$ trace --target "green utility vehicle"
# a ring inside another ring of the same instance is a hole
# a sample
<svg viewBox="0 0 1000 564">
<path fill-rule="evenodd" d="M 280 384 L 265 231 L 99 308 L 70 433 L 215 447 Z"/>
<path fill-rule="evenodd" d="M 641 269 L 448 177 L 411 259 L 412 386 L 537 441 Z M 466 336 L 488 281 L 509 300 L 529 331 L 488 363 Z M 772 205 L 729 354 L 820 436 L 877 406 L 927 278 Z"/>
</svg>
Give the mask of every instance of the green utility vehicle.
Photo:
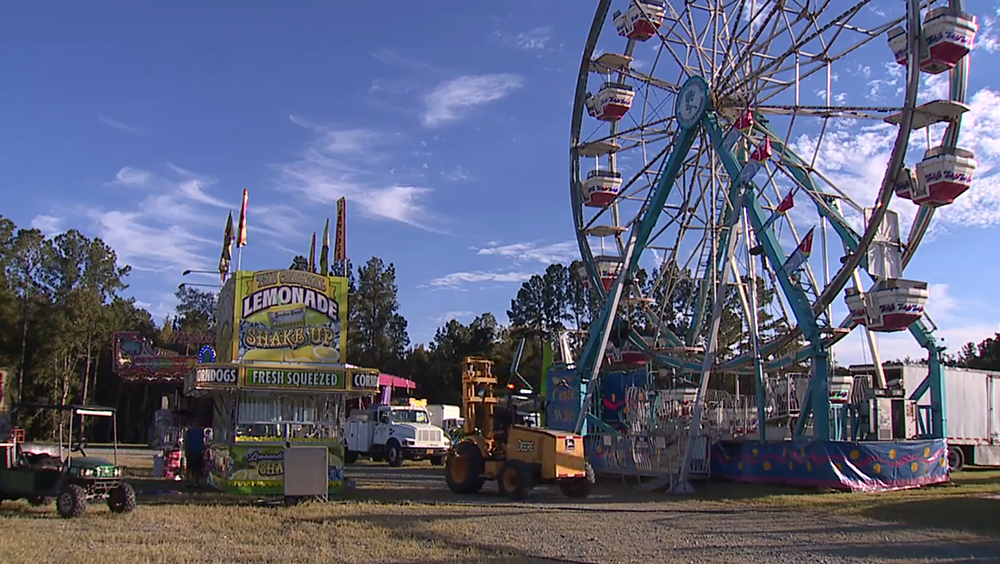
<svg viewBox="0 0 1000 564">
<path fill-rule="evenodd" d="M 85 512 L 88 500 L 105 500 L 113 513 L 129 513 L 135 509 L 136 497 L 133 488 L 124 481 L 124 468 L 117 465 L 117 429 L 115 408 L 75 405 L 17 404 L 10 412 L 10 430 L 6 435 L 7 441 L 0 443 L 0 500 L 26 499 L 29 504 L 36 506 L 45 505 L 55 498 L 58 514 L 65 518 L 81 517 Z M 82 439 L 74 442 L 73 435 L 75 421 L 86 416 L 111 418 L 114 444 L 114 461 L 86 456 L 86 443 Z M 62 425 L 60 425 L 60 440 L 56 443 L 25 442 L 23 429 L 17 429 L 17 418 L 29 410 L 58 412 L 60 421 L 69 413 L 67 442 L 62 442 Z"/>
</svg>

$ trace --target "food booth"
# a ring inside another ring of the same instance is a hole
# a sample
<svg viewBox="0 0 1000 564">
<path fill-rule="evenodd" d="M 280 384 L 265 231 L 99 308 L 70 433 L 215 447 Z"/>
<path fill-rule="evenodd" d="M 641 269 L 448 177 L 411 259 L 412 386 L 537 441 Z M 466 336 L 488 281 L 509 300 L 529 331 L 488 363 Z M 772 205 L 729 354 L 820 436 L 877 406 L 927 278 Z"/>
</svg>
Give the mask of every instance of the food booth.
<svg viewBox="0 0 1000 564">
<path fill-rule="evenodd" d="M 213 417 L 208 448 L 209 483 L 224 492 L 260 495 L 279 495 L 283 492 L 285 447 L 325 445 L 329 450 L 328 469 L 329 494 L 339 494 L 343 480 L 342 428 L 348 400 L 376 395 L 379 390 L 379 371 L 345 365 L 341 355 L 346 349 L 347 306 L 347 279 L 294 270 L 275 270 L 254 272 L 236 271 L 219 293 L 215 355 L 204 355 L 185 381 L 185 394 L 212 398 Z"/>
</svg>

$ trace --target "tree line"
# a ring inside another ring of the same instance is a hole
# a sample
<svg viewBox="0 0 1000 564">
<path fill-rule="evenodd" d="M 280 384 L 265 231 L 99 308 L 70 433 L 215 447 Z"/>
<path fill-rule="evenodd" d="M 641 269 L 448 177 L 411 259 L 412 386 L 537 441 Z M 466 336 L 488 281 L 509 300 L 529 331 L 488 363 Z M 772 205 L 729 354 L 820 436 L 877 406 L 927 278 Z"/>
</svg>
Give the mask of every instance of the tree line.
<svg viewBox="0 0 1000 564">
<path fill-rule="evenodd" d="M 36 229 L 22 228 L 0 215 L 0 368 L 7 372 L 2 389 L 7 403 L 20 400 L 43 403 L 84 402 L 115 406 L 119 409 L 119 438 L 143 443 L 160 394 L 174 392 L 176 384 L 121 381 L 112 371 L 112 334 L 116 331 L 136 331 L 164 347 L 173 332 L 200 334 L 214 330 L 216 294 L 185 285 L 176 290 L 177 309 L 164 320 L 156 320 L 133 299 L 124 296 L 131 267 L 118 265 L 117 255 L 105 242 L 72 229 L 49 238 Z M 506 325 L 487 312 L 466 323 L 453 319 L 441 324 L 428 344 L 411 344 L 406 317 L 400 314 L 395 266 L 373 256 L 362 265 L 334 264 L 330 274 L 347 276 L 350 292 L 347 362 L 413 379 L 418 385 L 417 394 L 434 403 L 457 403 L 460 398 L 461 361 L 466 355 L 484 356 L 495 360 L 495 372 L 503 381 L 509 374 L 519 341 L 525 341 L 519 372 L 537 390 L 544 345 L 565 330 L 583 336 L 599 312 L 599 304 L 579 274 L 579 263 L 553 264 L 522 284 L 511 301 Z M 703 340 L 708 328 L 693 316 L 698 299 L 697 286 L 688 273 L 672 273 L 677 283 L 668 290 L 657 285 L 658 272 L 640 271 L 631 282 L 662 306 L 661 327 L 633 310 L 612 334 L 616 345 L 622 345 L 629 329 L 649 338 L 666 328 L 681 336 L 693 331 Z M 730 357 L 748 352 L 742 297 L 731 286 L 724 297 L 720 355 Z M 972 368 L 1000 370 L 1000 333 L 977 344 L 968 343 L 947 363 Z M 789 329 L 782 318 L 769 314 L 776 309 L 776 292 L 757 280 L 759 328 L 767 339 Z M 59 421 L 39 416 L 26 422 L 34 434 L 54 434 Z M 110 428 L 98 425 L 88 431 L 93 441 L 110 439 Z M 710 298 L 701 310 L 710 311 Z"/>
</svg>

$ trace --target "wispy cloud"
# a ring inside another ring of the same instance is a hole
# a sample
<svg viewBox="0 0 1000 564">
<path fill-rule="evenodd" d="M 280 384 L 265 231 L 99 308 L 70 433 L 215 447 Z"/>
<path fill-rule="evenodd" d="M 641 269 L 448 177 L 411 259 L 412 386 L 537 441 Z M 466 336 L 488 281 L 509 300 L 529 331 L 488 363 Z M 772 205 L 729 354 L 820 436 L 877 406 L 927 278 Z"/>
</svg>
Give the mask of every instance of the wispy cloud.
<svg viewBox="0 0 1000 564">
<path fill-rule="evenodd" d="M 937 210 L 931 229 L 931 233 L 957 226 L 984 227 L 1000 225 L 1000 117 L 1000 94 L 990 89 L 981 89 L 968 99 L 971 110 L 963 116 L 963 124 L 958 145 L 974 152 L 978 162 L 973 186 L 954 202 Z M 841 127 L 830 130 L 824 135 L 817 159 L 818 166 L 835 185 L 863 205 L 872 205 L 880 188 L 897 130 L 887 124 L 876 124 L 859 127 Z M 918 207 L 905 200 L 896 198 L 890 206 L 899 212 L 901 225 L 910 225 Z M 799 155 L 812 155 L 816 144 L 816 138 L 804 133 L 790 144 Z M 910 166 L 923 157 L 924 131 L 911 136 L 911 149 L 907 152 Z M 926 81 L 922 92 L 942 89 L 939 79 L 933 78 Z M 940 126 L 933 126 L 932 139 L 940 138 Z M 933 91 L 927 96 L 934 98 Z M 936 98 L 947 97 L 946 93 Z"/>
<path fill-rule="evenodd" d="M 448 311 L 439 316 L 433 317 L 430 319 L 438 324 L 445 324 L 452 320 L 463 321 L 463 320 L 473 318 L 476 314 L 471 311 Z"/>
<path fill-rule="evenodd" d="M 168 164 L 170 174 L 162 175 L 134 167 L 122 167 L 109 184 L 113 188 L 141 188 L 140 197 L 131 199 L 130 204 L 112 209 L 91 208 L 87 214 L 94 224 L 98 235 L 116 250 L 120 262 L 129 264 L 139 271 L 168 272 L 188 269 L 205 270 L 214 268 L 212 258 L 221 248 L 221 235 L 226 211 L 237 208 L 238 201 L 229 202 L 209 192 L 217 180 Z M 119 198 L 128 201 L 129 197 L 123 193 Z M 210 235 L 217 231 L 218 237 Z"/>
<path fill-rule="evenodd" d="M 441 174 L 444 179 L 450 181 L 463 181 L 472 179 L 472 175 L 461 166 L 457 166 L 449 171 L 441 171 Z"/>
<path fill-rule="evenodd" d="M 529 272 L 511 271 L 505 272 L 469 271 L 467 272 L 455 272 L 434 279 L 429 282 L 427 286 L 439 289 L 459 289 L 466 285 L 488 283 L 521 283 L 529 279 L 533 274 Z"/>
<path fill-rule="evenodd" d="M 125 132 L 133 134 L 140 134 L 144 132 L 140 128 L 126 124 L 120 121 L 101 115 L 103 116 L 98 116 L 99 121 L 112 128 Z"/>
<path fill-rule="evenodd" d="M 52 215 L 42 214 L 36 216 L 31 220 L 30 225 L 33 229 L 38 229 L 44 236 L 49 237 L 60 234 L 64 231 L 62 218 L 56 217 Z"/>
<path fill-rule="evenodd" d="M 486 74 L 482 75 L 465 75 L 441 83 L 424 97 L 424 111 L 420 119 L 423 125 L 430 128 L 439 127 L 460 119 L 473 108 L 503 99 L 522 87 L 524 83 L 523 77 L 513 74 Z"/>
<path fill-rule="evenodd" d="M 395 51 L 385 49 L 381 49 L 372 53 L 372 57 L 382 63 L 398 67 L 413 72 L 417 72 L 443 74 L 450 73 L 448 69 L 396 53 Z"/>
<path fill-rule="evenodd" d="M 532 29 L 527 32 L 518 33 L 514 40 L 515 45 L 521 49 L 530 50 L 542 50 L 547 48 L 551 41 L 552 32 L 552 28 L 547 26 Z"/>
<path fill-rule="evenodd" d="M 292 162 L 276 165 L 278 175 L 277 182 L 279 189 L 300 193 L 311 200 L 328 206 L 343 196 L 359 207 L 361 212 L 370 217 L 392 220 L 430 231 L 438 232 L 441 219 L 428 209 L 425 202 L 432 190 L 396 177 L 394 169 L 386 167 L 390 154 L 387 150 L 399 139 L 401 135 L 362 128 L 346 129 L 317 125 L 292 115 L 293 122 L 314 132 L 316 137 L 303 152 L 300 159 Z"/>
<path fill-rule="evenodd" d="M 114 182 L 126 186 L 144 187 L 149 185 L 153 177 L 149 172 L 125 166 L 116 173 Z"/>
<path fill-rule="evenodd" d="M 477 255 L 498 256 L 514 260 L 516 262 L 539 262 L 545 264 L 562 263 L 567 264 L 579 258 L 579 249 L 576 242 L 572 241 L 564 242 L 546 245 L 542 245 L 537 242 L 528 242 L 500 245 L 493 243 L 477 250 Z"/>
<path fill-rule="evenodd" d="M 203 252 L 212 242 L 194 234 L 188 229 L 179 225 L 157 225 L 147 211 L 113 211 L 93 212 L 91 216 L 97 227 L 99 237 L 115 250 L 120 263 L 130 264 L 134 269 L 142 271 L 161 272 L 179 271 L 187 269 L 206 270 L 212 267 L 211 262 Z"/>
</svg>

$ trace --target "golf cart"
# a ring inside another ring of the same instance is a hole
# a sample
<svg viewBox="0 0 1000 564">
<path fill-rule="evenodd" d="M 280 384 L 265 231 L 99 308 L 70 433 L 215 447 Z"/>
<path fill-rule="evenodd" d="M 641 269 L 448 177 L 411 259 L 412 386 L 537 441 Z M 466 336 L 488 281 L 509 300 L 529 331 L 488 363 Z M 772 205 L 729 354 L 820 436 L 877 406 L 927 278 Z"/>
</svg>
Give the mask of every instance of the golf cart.
<svg viewBox="0 0 1000 564">
<path fill-rule="evenodd" d="M 10 430 L 4 442 L 0 443 L 0 500 L 26 499 L 31 506 L 45 505 L 54 498 L 59 515 L 65 518 L 80 517 L 85 513 L 87 500 L 104 499 L 113 513 L 128 513 L 134 510 L 136 504 L 135 491 L 124 479 L 124 468 L 117 465 L 117 428 L 114 408 L 96 406 L 29 404 L 16 404 L 10 414 Z M 58 443 L 24 442 L 24 430 L 17 428 L 17 417 L 27 410 L 56 411 L 62 414 L 69 411 L 68 439 L 64 445 L 61 423 Z M 114 462 L 87 456 L 85 451 L 86 443 L 81 439 L 74 443 L 74 420 L 86 416 L 111 417 L 114 437 Z M 74 451 L 80 454 L 74 458 Z"/>
</svg>

